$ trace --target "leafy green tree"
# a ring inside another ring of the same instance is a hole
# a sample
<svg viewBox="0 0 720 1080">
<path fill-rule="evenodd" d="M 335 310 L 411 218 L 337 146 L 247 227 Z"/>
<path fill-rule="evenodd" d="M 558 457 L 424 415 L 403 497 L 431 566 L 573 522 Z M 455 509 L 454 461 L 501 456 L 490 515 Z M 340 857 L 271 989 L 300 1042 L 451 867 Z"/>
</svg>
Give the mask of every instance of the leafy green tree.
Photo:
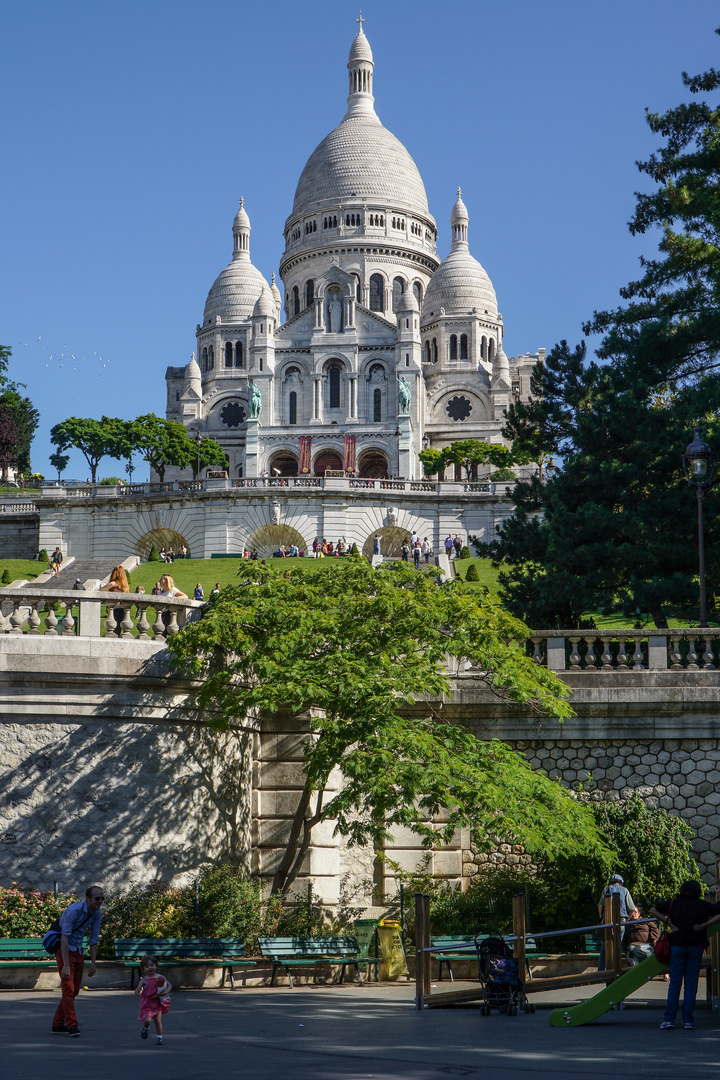
<svg viewBox="0 0 720 1080">
<path fill-rule="evenodd" d="M 162 419 L 151 413 L 137 418 L 131 425 L 130 430 L 133 443 L 142 457 L 158 475 L 162 483 L 168 464 L 183 469 L 192 465 L 197 453 L 195 445 L 188 435 L 184 425 L 176 421 Z"/>
<path fill-rule="evenodd" d="M 128 426 L 126 421 L 103 416 L 100 421 L 71 417 L 53 426 L 50 433 L 51 441 L 61 452 L 71 447 L 79 449 L 85 458 L 91 471 L 92 483 L 96 482 L 98 464 L 103 457 L 107 456 L 118 459 L 123 457 L 128 437 Z"/>
<path fill-rule="evenodd" d="M 25 384 L 12 382 L 7 376 L 12 350 L 6 346 L 0 346 L 0 407 L 8 409 L 16 429 L 18 438 L 15 446 L 13 463 L 19 472 L 25 474 L 31 472 L 30 453 L 31 443 L 39 422 L 39 413 L 30 400 L 20 392 L 20 388 L 25 388 Z"/>
<path fill-rule="evenodd" d="M 197 439 L 190 440 L 193 444 L 195 456 L 191 459 L 191 463 L 194 479 L 198 479 L 198 461 L 201 470 L 209 466 L 216 466 L 223 469 L 227 468 L 228 464 L 227 456 L 221 445 L 214 439 L 206 437 L 201 439 L 198 452 Z"/>
<path fill-rule="evenodd" d="M 442 465 L 442 452 L 435 449 L 423 449 L 418 456 L 423 465 L 424 472 L 426 476 L 432 476 L 441 471 Z"/>
<path fill-rule="evenodd" d="M 68 464 L 70 459 L 69 455 L 64 455 L 59 451 L 57 451 L 49 457 L 50 464 L 57 470 L 57 474 L 58 482 L 60 482 L 61 476 Z"/>
<path fill-rule="evenodd" d="M 13 415 L 9 409 L 0 404 L 0 472 L 5 478 L 9 468 L 15 465 L 19 438 Z"/>
<path fill-rule="evenodd" d="M 630 229 L 634 235 L 657 227 L 660 233 L 657 258 L 641 258 L 642 276 L 620 291 L 627 303 L 611 311 L 596 313 L 584 331 L 605 334 L 597 354 L 605 364 L 587 363 L 584 344 L 572 349 L 563 341 L 534 372 L 534 389 L 543 399 L 510 407 L 504 432 L 517 452 L 560 454 L 564 466 L 546 486 L 534 481 L 515 488 L 516 513 L 503 526 L 493 554 L 507 564 L 501 579 L 501 594 L 514 612 L 536 625 L 578 627 L 584 611 L 621 608 L 627 614 L 651 612 L 657 626 L 667 626 L 667 608 L 691 609 L 697 602 L 697 539 L 693 496 L 683 478 L 680 457 L 698 420 L 711 446 L 720 443 L 720 201 L 717 196 L 720 167 L 720 106 L 701 100 L 647 116 L 649 127 L 665 141 L 658 151 L 638 167 L 654 183 L 654 191 L 638 194 Z M 706 494 L 706 547 L 710 582 L 720 575 L 720 518 L 717 493 Z M 682 76 L 692 94 L 717 92 L 720 74 L 713 69 L 696 77 Z"/>
<path fill-rule="evenodd" d="M 287 892 L 299 871 L 319 821 L 333 820 L 337 831 L 354 844 L 382 843 L 397 825 L 411 828 L 430 846 L 449 838 L 457 827 L 471 826 L 477 842 L 492 846 L 500 833 L 550 857 L 594 848 L 600 841 L 589 811 L 557 784 L 535 771 L 508 746 L 496 740 L 481 741 L 460 725 L 446 722 L 436 702 L 451 691 L 455 677 L 447 669 L 447 656 L 457 659 L 462 677 L 560 719 L 570 715 L 564 684 L 525 655 L 526 628 L 503 611 L 493 599 L 456 580 L 438 588 L 433 575 L 419 574 L 403 564 L 374 571 L 366 559 L 349 557 L 329 574 L 318 569 L 281 573 L 260 565 L 243 584 L 225 588 L 200 621 L 189 625 L 168 644 L 175 664 L 201 682 L 194 701 L 200 720 L 221 728 L 244 727 L 257 713 L 304 712 L 310 731 L 304 754 L 305 781 L 273 884 L 273 892 Z M 328 798 L 326 790 L 331 773 L 337 769 L 343 778 L 340 792 Z M 444 807 L 443 824 L 430 824 Z"/>
</svg>

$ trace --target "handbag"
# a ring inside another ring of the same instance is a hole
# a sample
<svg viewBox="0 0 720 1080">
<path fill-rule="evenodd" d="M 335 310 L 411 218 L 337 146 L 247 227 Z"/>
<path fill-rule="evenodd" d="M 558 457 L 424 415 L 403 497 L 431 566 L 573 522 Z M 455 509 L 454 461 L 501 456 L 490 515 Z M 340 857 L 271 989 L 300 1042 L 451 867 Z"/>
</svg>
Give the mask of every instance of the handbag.
<svg viewBox="0 0 720 1080">
<path fill-rule="evenodd" d="M 62 932 L 60 925 L 59 918 L 56 918 L 44 935 L 42 939 L 42 944 L 45 951 L 52 955 L 56 954 L 61 942 Z M 83 921 L 73 928 L 73 933 L 85 926 L 93 916 L 91 911 Z"/>
<path fill-rule="evenodd" d="M 661 964 L 668 965 L 670 961 L 671 950 L 670 937 L 667 929 L 663 929 L 654 945 L 654 954 Z M 672 900 L 671 902 L 668 915 L 670 915 L 672 908 Z"/>
</svg>

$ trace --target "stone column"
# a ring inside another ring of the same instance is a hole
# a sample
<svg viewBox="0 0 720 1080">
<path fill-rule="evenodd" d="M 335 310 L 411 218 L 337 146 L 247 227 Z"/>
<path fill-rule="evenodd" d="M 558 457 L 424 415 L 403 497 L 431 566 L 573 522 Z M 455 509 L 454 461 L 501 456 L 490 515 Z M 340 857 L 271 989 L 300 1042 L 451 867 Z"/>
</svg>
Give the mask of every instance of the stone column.
<svg viewBox="0 0 720 1080">
<path fill-rule="evenodd" d="M 322 388 L 321 381 L 322 377 L 320 373 L 313 373 L 312 376 L 313 381 L 312 386 L 312 395 L 313 399 L 311 424 L 322 424 L 322 407 L 321 394 Z"/>
<path fill-rule="evenodd" d="M 259 420 L 256 418 L 248 417 L 246 422 L 247 426 L 246 437 L 244 461 L 244 477 L 249 478 L 256 478 L 259 474 L 258 470 L 259 456 Z"/>
<path fill-rule="evenodd" d="M 398 449 L 398 470 L 399 476 L 408 479 L 414 479 L 414 452 L 412 434 L 412 424 L 409 415 L 398 415 L 398 426 L 400 433 Z"/>
</svg>

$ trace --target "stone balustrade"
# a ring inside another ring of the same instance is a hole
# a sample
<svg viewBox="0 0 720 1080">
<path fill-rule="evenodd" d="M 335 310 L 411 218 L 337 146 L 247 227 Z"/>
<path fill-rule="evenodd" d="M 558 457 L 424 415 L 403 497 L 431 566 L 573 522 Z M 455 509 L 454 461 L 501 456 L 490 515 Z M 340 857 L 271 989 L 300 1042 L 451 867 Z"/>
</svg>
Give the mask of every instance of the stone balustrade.
<svg viewBox="0 0 720 1080">
<path fill-rule="evenodd" d="M 649 631 L 630 629 L 610 629 L 606 631 L 566 630 L 534 631 L 529 639 L 535 662 L 557 672 L 586 672 L 594 674 L 610 674 L 615 672 L 720 670 L 720 629 L 676 628 L 661 630 L 654 628 Z"/>
<path fill-rule="evenodd" d="M 147 594 L 122 594 L 97 591 L 65 591 L 29 584 L 18 588 L 12 587 L 0 589 L 0 634 L 20 635 L 67 636 L 86 638 L 131 639 L 165 645 L 167 639 L 200 614 L 203 603 L 195 600 L 158 597 Z"/>
<path fill-rule="evenodd" d="M 124 484 L 115 486 L 99 485 L 47 486 L 42 489 L 42 501 L 66 499 L 82 502 L 98 499 L 113 500 L 153 496 L 168 498 L 184 496 L 195 493 L 215 493 L 227 491 L 235 495 L 254 494 L 271 489 L 314 489 L 318 491 L 357 493 L 361 491 L 410 493 L 414 496 L 460 495 L 474 497 L 506 495 L 507 483 L 498 484 L 488 481 L 441 481 L 425 478 L 415 480 L 360 478 L 337 475 L 322 476 L 266 477 Z M 0 503 L 0 513 L 14 513 L 39 509 L 37 503 L 18 502 Z"/>
</svg>

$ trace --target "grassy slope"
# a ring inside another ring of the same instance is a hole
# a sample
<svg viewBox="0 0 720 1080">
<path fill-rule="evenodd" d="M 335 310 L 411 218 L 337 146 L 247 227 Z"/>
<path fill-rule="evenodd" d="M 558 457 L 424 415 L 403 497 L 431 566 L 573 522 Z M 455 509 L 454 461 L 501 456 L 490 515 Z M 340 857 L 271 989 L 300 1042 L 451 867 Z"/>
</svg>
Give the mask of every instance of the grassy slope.
<svg viewBox="0 0 720 1080">
<path fill-rule="evenodd" d="M 221 587 L 240 581 L 239 571 L 242 567 L 242 577 L 247 577 L 252 571 L 254 564 L 248 560 L 232 559 L 215 559 L 209 560 L 191 559 L 187 560 L 176 560 L 173 564 L 155 563 L 142 563 L 131 575 L 131 591 L 141 584 L 148 593 L 164 572 L 171 575 L 177 587 L 191 597 L 195 586 L 199 581 L 202 585 L 206 599 L 217 581 Z M 339 561 L 334 558 L 327 558 L 320 560 L 309 558 L 292 558 L 288 559 L 265 559 L 266 564 L 288 569 L 315 566 L 329 569 Z"/>
<path fill-rule="evenodd" d="M 31 580 L 47 569 L 47 564 L 36 560 L 4 559 L 0 559 L 0 580 L 5 570 L 7 569 L 11 581 L 23 579 L 27 580 Z"/>
</svg>

